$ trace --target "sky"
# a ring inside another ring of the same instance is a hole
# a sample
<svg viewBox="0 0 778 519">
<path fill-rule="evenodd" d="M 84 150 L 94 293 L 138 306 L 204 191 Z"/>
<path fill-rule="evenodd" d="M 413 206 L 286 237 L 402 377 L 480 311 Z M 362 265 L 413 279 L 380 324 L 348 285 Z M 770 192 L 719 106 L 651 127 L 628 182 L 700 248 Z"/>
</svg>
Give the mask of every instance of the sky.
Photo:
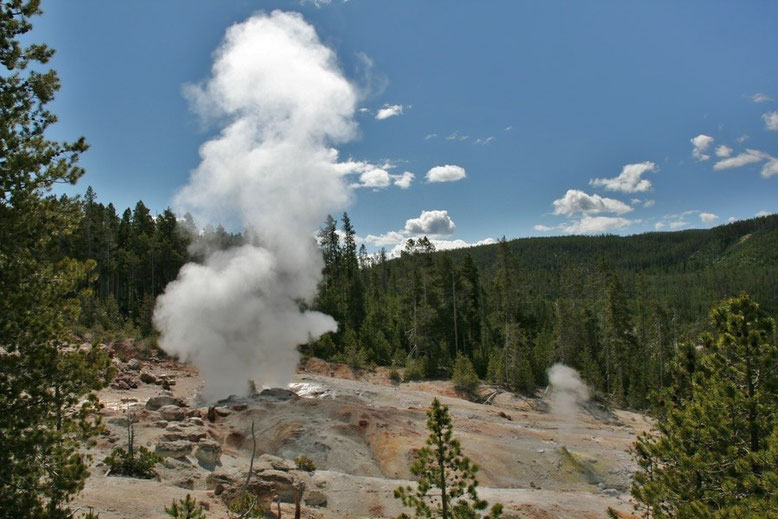
<svg viewBox="0 0 778 519">
<path fill-rule="evenodd" d="M 210 77 L 215 54 L 230 26 L 275 9 L 298 13 L 336 57 L 336 65 L 358 95 L 353 114 L 354 136 L 333 144 L 352 194 L 347 209 L 360 239 L 371 249 L 397 250 L 406 239 L 427 235 L 441 248 L 523 237 L 577 234 L 626 234 L 708 227 L 778 211 L 778 3 L 770 1 L 732 2 L 716 1 L 595 2 L 359 0 L 299 1 L 198 0 L 113 2 L 42 0 L 43 16 L 35 18 L 30 40 L 44 42 L 58 50 L 51 64 L 58 72 L 63 86 L 51 108 L 61 119 L 49 136 L 68 140 L 84 135 L 91 146 L 80 161 L 88 172 L 70 192 L 83 193 L 90 184 L 104 203 L 112 202 L 121 211 L 141 200 L 155 213 L 177 206 L 177 196 L 201 162 L 200 147 L 220 132 L 218 124 L 204 120 L 190 93 Z"/>
</svg>

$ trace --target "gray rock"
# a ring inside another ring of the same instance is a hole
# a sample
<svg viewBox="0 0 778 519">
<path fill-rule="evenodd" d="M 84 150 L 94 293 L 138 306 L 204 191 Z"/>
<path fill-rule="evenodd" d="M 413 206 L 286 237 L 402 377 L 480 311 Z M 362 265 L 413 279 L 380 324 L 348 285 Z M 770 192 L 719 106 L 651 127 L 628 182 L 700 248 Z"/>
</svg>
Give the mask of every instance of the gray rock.
<svg viewBox="0 0 778 519">
<path fill-rule="evenodd" d="M 158 411 L 162 419 L 170 421 L 179 421 L 183 420 L 186 416 L 186 410 L 174 405 L 166 405 L 158 409 Z"/>
<path fill-rule="evenodd" d="M 139 371 L 141 368 L 142 363 L 137 359 L 130 359 L 127 363 L 126 368 L 135 371 Z"/>
<path fill-rule="evenodd" d="M 327 496 L 323 493 L 319 491 L 313 490 L 308 492 L 304 496 L 304 501 L 307 506 L 318 507 L 327 507 Z"/>
<path fill-rule="evenodd" d="M 160 394 L 160 395 L 152 397 L 146 402 L 146 408 L 150 410 L 157 410 L 164 406 L 172 405 L 179 407 L 185 407 L 184 402 L 180 399 L 173 396 L 169 394 Z"/>
<path fill-rule="evenodd" d="M 202 463 L 207 465 L 219 463 L 222 452 L 221 446 L 216 441 L 206 440 L 198 443 L 194 452 L 195 457 Z"/>
<path fill-rule="evenodd" d="M 188 441 L 181 440 L 177 441 L 163 441 L 156 445 L 155 452 L 162 457 L 168 457 L 177 459 L 181 459 L 187 457 L 191 453 L 192 447 Z"/>
</svg>

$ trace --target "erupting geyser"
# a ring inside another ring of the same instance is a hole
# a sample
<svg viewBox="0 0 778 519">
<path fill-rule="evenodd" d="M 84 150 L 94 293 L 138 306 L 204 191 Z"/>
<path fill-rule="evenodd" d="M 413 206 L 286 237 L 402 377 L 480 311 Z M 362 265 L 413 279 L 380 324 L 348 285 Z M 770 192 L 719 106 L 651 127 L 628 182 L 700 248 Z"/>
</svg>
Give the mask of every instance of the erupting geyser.
<svg viewBox="0 0 778 519">
<path fill-rule="evenodd" d="M 188 263 L 158 299 L 153 321 L 161 333 L 160 346 L 167 352 L 192 361 L 206 377 L 206 399 L 246 392 L 246 380 L 256 378 L 264 385 L 282 386 L 290 382 L 298 360 L 296 346 L 338 327 L 331 316 L 299 309 L 299 302 L 309 300 L 315 295 L 323 263 L 312 234 L 327 214 L 343 209 L 351 196 L 333 145 L 350 140 L 357 129 L 353 118 L 358 94 L 339 69 L 334 53 L 320 42 L 314 29 L 300 15 L 276 11 L 270 14 L 259 14 L 229 28 L 214 57 L 211 77 L 202 83 L 186 87 L 185 92 L 197 113 L 222 127 L 218 135 L 200 147 L 201 162 L 174 200 L 177 211 L 190 210 L 200 222 L 218 222 L 241 225 L 250 231 L 247 245 L 224 251 L 211 251 L 203 264 Z"/>
</svg>

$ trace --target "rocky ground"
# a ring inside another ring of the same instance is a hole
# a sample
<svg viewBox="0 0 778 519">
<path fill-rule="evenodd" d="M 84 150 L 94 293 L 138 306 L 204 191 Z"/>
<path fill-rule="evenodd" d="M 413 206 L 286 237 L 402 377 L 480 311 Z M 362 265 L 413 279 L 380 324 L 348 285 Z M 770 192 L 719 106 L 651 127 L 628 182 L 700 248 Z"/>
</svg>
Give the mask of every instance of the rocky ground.
<svg viewBox="0 0 778 519">
<path fill-rule="evenodd" d="M 100 393 L 106 430 L 90 452 L 93 458 L 92 475 L 73 507 L 98 512 L 101 518 L 165 517 L 164 507 L 189 493 L 207 508 L 209 517 L 228 517 L 225 504 L 244 484 L 254 446 L 251 433 L 253 423 L 256 440 L 256 456 L 250 484 L 255 492 L 280 506 L 282 517 L 293 517 L 295 492 L 301 496 L 303 517 L 332 518 L 361 517 L 391 517 L 404 511 L 392 494 L 396 487 L 410 483 L 409 465 L 427 437 L 425 411 L 435 396 L 450 408 L 464 453 L 479 464 L 479 494 L 491 503 L 504 503 L 507 517 L 556 518 L 605 517 L 608 506 L 628 515 L 632 508 L 627 492 L 635 466 L 627 451 L 636 435 L 650 427 L 649 421 L 641 415 L 624 411 L 608 411 L 595 405 L 580 407 L 574 417 L 555 414 L 543 396 L 530 399 L 482 387 L 483 398 L 493 395 L 488 405 L 462 399 L 448 382 L 391 383 L 384 370 L 356 376 L 349 368 L 313 360 L 303 363 L 294 383 L 287 389 L 263 390 L 248 397 L 232 398 L 210 405 L 196 400 L 203 381 L 192 367 L 169 361 L 115 360 L 120 372 L 113 385 Z M 144 480 L 112 475 L 102 460 L 116 446 L 126 447 L 128 419 L 133 419 L 136 446 L 144 445 L 164 457 L 157 467 L 158 479 Z M 306 454 L 318 467 L 313 473 L 297 469 L 292 459 Z"/>
</svg>

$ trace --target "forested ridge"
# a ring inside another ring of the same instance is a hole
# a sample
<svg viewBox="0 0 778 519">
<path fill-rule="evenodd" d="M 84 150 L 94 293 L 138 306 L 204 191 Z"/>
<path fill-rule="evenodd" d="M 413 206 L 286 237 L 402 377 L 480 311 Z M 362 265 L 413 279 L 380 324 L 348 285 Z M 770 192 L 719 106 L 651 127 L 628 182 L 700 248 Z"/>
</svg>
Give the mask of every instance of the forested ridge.
<svg viewBox="0 0 778 519">
<path fill-rule="evenodd" d="M 480 378 L 526 393 L 545 383 L 545 369 L 559 360 L 581 371 L 586 380 L 603 396 L 623 405 L 645 408 L 650 390 L 667 384 L 666 370 L 678 343 L 695 335 L 707 325 L 709 308 L 721 298 L 747 291 L 772 316 L 778 309 L 778 215 L 730 223 L 713 229 L 617 236 L 525 238 L 453 251 L 437 251 L 427 238 L 408 241 L 400 258 L 391 259 L 383 252 L 370 256 L 357 242 L 356 228 L 345 213 L 339 221 L 329 216 L 318 233 L 324 261 L 323 280 L 313 308 L 334 316 L 340 330 L 302 347 L 306 353 L 346 362 L 355 367 L 390 365 L 403 370 L 406 378 L 450 377 L 459 355 L 459 373 L 474 369 Z M 154 218 L 142 201 L 118 214 L 113 204 L 103 205 L 90 187 L 82 202 L 81 220 L 76 232 L 62 242 L 63 254 L 96 264 L 83 282 L 92 290 L 83 295 L 79 329 L 101 333 L 134 335 L 154 340 L 151 318 L 155 299 L 187 260 L 201 260 L 206 250 L 239 245 L 245 238 L 216 226 L 198 229 L 190 214 L 178 219 L 169 209 Z"/>
</svg>

